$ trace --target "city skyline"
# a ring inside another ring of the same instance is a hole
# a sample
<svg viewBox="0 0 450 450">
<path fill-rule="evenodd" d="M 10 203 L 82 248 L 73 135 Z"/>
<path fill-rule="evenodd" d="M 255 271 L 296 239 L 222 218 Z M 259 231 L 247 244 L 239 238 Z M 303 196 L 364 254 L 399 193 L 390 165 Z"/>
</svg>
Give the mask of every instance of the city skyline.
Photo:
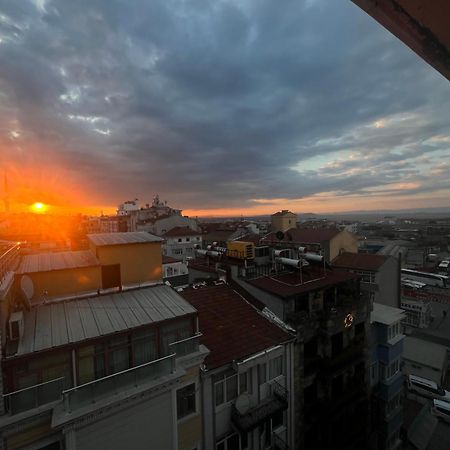
<svg viewBox="0 0 450 450">
<path fill-rule="evenodd" d="M 27 2 L 2 1 L 0 5 L 0 119 L 0 157 L 8 176 L 8 195 L 12 211 L 26 210 L 37 201 L 49 205 L 52 211 L 113 212 L 120 202 L 137 197 L 145 204 L 158 192 L 172 205 L 193 216 L 228 216 L 269 214 L 281 209 L 326 213 L 346 211 L 450 206 L 450 134 L 448 126 L 450 103 L 449 82 L 351 2 L 329 3 L 322 0 L 286 3 L 283 9 L 271 2 L 220 2 L 210 5 L 201 1 L 182 6 L 175 2 L 139 2 L 130 7 L 110 1 L 106 10 L 99 2 L 57 2 L 36 0 Z"/>
</svg>

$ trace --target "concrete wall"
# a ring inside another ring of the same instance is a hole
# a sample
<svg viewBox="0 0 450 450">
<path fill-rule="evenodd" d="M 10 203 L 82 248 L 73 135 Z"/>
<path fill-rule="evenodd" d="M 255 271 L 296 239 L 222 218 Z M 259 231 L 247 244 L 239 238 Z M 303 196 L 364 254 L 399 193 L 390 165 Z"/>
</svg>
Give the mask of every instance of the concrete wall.
<svg viewBox="0 0 450 450">
<path fill-rule="evenodd" d="M 86 450 L 97 450 L 101 449 L 118 450 L 131 449 L 135 450 L 164 449 L 170 450 L 176 448 L 175 443 L 176 435 L 173 418 L 176 413 L 173 406 L 172 397 L 172 392 L 169 391 L 139 404 L 135 404 L 115 415 L 103 418 L 75 431 L 75 449 Z M 67 446 L 68 450 L 73 447 Z"/>
<path fill-rule="evenodd" d="M 85 267 L 72 269 L 56 270 L 26 274 L 32 280 L 34 287 L 34 292 L 33 301 L 42 301 L 45 297 L 66 296 L 78 293 L 93 291 L 100 289 L 102 285 L 101 280 L 101 269 L 99 265 L 95 267 Z M 16 282 L 18 287 L 22 275 L 16 275 Z M 43 294 L 47 291 L 46 295 Z"/>
<path fill-rule="evenodd" d="M 413 361 L 403 358 L 403 366 L 402 370 L 405 375 L 410 375 L 408 374 L 414 375 L 434 381 L 439 384 L 442 384 L 444 374 L 443 371 L 436 368 L 432 368 L 428 366 L 423 365 L 416 361 Z"/>
<path fill-rule="evenodd" d="M 374 301 L 385 305 L 400 308 L 399 299 L 399 273 L 398 262 L 396 258 L 390 257 L 381 267 L 375 275 L 375 282 L 378 286 L 378 292 L 375 293 Z"/>
<path fill-rule="evenodd" d="M 329 261 L 331 261 L 335 258 L 340 254 L 342 250 L 346 252 L 354 253 L 358 253 L 358 242 L 354 235 L 344 230 L 342 231 L 330 240 L 329 251 Z"/>
<path fill-rule="evenodd" d="M 102 265 L 120 264 L 121 268 L 121 281 L 123 285 L 162 280 L 162 267 L 161 244 L 160 242 L 129 244 L 94 247 L 97 257 Z"/>
<path fill-rule="evenodd" d="M 271 216 L 271 231 L 274 232 L 282 231 L 284 232 L 291 228 L 296 228 L 297 215 L 292 213 L 287 213 L 286 215 L 280 216 Z"/>
</svg>

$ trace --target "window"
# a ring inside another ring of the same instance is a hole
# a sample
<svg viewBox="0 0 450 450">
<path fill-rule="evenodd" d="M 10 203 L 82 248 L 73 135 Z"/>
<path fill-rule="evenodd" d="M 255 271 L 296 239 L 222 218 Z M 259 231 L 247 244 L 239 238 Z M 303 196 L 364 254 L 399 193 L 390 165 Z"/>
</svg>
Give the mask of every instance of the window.
<svg viewBox="0 0 450 450">
<path fill-rule="evenodd" d="M 269 379 L 273 379 L 283 374 L 283 356 L 281 355 L 275 358 L 274 358 L 269 361 Z"/>
<path fill-rule="evenodd" d="M 226 402 L 229 402 L 235 399 L 238 395 L 238 375 L 231 370 L 214 377 L 215 382 L 214 386 L 215 392 L 215 405 L 218 406 Z"/>
<path fill-rule="evenodd" d="M 188 318 L 185 320 L 179 320 L 173 323 L 170 323 L 161 327 L 161 332 L 162 346 L 163 356 L 171 353 L 170 349 L 169 344 L 181 340 L 185 339 L 193 335 L 193 330 L 191 322 Z"/>
<path fill-rule="evenodd" d="M 156 336 L 154 330 L 145 329 L 143 330 L 135 331 L 132 338 L 133 342 L 132 341 L 133 364 L 135 366 L 149 362 L 156 359 L 157 355 Z"/>
<path fill-rule="evenodd" d="M 182 242 L 182 238 L 178 238 L 178 242 Z"/>
<path fill-rule="evenodd" d="M 196 412 L 196 402 L 195 383 L 194 383 L 178 390 L 177 391 L 177 418 L 180 419 Z"/>
<path fill-rule="evenodd" d="M 186 239 L 186 242 L 190 242 L 190 238 L 188 236 Z"/>
<path fill-rule="evenodd" d="M 401 406 L 401 393 L 399 393 L 386 404 L 386 415 L 388 416 L 391 414 Z"/>
<path fill-rule="evenodd" d="M 398 372 L 400 368 L 400 364 L 399 359 L 398 359 L 387 365 L 389 366 L 380 363 L 379 367 L 380 369 L 380 378 L 381 380 L 385 380 L 389 379 L 394 376 Z"/>
</svg>

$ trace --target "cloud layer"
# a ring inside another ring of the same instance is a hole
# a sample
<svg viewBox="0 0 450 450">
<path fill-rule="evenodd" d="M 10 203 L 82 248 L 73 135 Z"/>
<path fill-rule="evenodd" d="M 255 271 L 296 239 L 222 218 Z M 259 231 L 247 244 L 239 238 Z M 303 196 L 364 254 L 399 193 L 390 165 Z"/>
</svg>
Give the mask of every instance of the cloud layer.
<svg viewBox="0 0 450 450">
<path fill-rule="evenodd" d="M 450 89 L 448 82 L 350 2 L 245 0 L 225 1 L 125 0 L 32 1 L 0 0 L 0 155 L 5 164 L 34 168 L 45 178 L 47 167 L 59 168 L 97 204 L 115 204 L 128 198 L 150 199 L 156 191 L 178 207 L 194 209 L 250 207 L 263 204 L 274 205 L 279 198 L 286 202 L 323 196 L 351 197 L 399 197 L 418 195 L 442 195 L 450 192 Z"/>
</svg>

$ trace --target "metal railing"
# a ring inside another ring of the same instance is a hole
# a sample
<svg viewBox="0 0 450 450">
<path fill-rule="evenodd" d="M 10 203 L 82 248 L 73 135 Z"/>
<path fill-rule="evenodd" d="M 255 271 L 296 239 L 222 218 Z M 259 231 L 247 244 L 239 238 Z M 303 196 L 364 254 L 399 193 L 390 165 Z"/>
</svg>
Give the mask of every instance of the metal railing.
<svg viewBox="0 0 450 450">
<path fill-rule="evenodd" d="M 274 433 L 272 435 L 272 443 L 273 441 L 272 448 L 275 450 L 289 450 L 289 447 L 287 443 L 278 435 Z"/>
<path fill-rule="evenodd" d="M 2 254 L 0 256 L 0 285 L 1 285 L 5 277 L 8 272 L 13 271 L 17 268 L 19 262 L 20 244 L 14 244 Z"/>
<path fill-rule="evenodd" d="M 60 399 L 64 388 L 64 376 L 56 379 L 12 392 L 3 395 L 6 410 L 9 414 L 14 415 L 46 404 Z"/>
<path fill-rule="evenodd" d="M 125 389 L 142 385 L 158 378 L 175 372 L 175 353 L 153 361 L 101 378 L 67 390 L 63 391 L 64 408 L 68 413 L 75 409 L 95 403 L 98 401 L 120 393 Z"/>
<path fill-rule="evenodd" d="M 203 334 L 199 333 L 198 334 L 182 340 L 174 342 L 169 345 L 171 352 L 176 354 L 176 357 L 184 356 L 190 353 L 198 352 L 199 348 L 200 338 Z"/>
</svg>

